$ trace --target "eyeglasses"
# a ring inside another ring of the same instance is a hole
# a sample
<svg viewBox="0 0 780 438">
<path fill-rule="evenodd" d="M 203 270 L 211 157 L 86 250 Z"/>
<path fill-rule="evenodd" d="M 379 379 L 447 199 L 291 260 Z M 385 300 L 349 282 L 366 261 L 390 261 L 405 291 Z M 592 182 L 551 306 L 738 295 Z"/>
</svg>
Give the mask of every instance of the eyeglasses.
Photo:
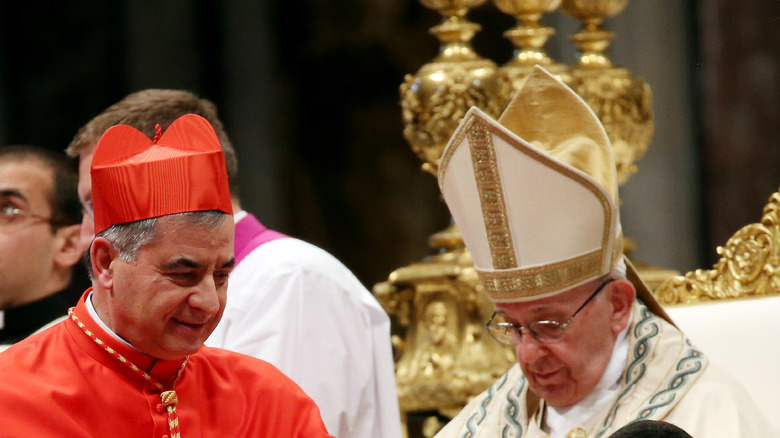
<svg viewBox="0 0 780 438">
<path fill-rule="evenodd" d="M 15 207 L 9 204 L 5 204 L 0 209 L 0 225 L 4 225 L 9 223 L 13 221 L 17 216 L 21 216 L 39 220 L 54 224 L 51 219 L 46 217 L 29 212 Z"/>
<path fill-rule="evenodd" d="M 553 343 L 560 342 L 564 337 L 565 333 L 565 329 L 579 312 L 608 284 L 615 279 L 606 279 L 590 296 L 565 322 L 561 323 L 554 321 L 545 320 L 529 323 L 527 327 L 507 322 L 495 321 L 497 315 L 495 311 L 485 326 L 485 327 L 494 339 L 503 344 L 508 345 L 512 345 L 519 342 L 522 337 L 522 329 L 528 330 L 535 339 L 543 343 Z"/>
</svg>

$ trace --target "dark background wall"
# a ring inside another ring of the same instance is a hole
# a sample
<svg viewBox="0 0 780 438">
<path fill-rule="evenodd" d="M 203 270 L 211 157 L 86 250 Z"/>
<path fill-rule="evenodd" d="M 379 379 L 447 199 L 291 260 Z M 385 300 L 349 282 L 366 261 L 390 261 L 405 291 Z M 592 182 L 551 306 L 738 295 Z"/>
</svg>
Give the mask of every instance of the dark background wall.
<svg viewBox="0 0 780 438">
<path fill-rule="evenodd" d="M 436 55 L 437 43 L 427 31 L 439 18 L 415 0 L 247 1 L 146 0 L 57 2 L 0 2 L 0 143 L 31 143 L 62 151 L 82 124 L 130 92 L 150 87 L 188 89 L 216 102 L 239 153 L 243 203 L 270 226 L 328 249 L 348 265 L 369 288 L 396 268 L 429 255 L 425 239 L 448 224 L 448 213 L 439 199 L 435 179 L 419 170 L 420 163 L 401 135 L 398 84 Z M 742 225 L 757 221 L 769 195 L 779 187 L 780 9 L 774 0 L 725 1 L 632 0 L 623 14 L 606 22 L 618 35 L 610 50 L 615 61 L 643 78 L 655 89 L 656 138 L 624 191 L 624 229 L 640 243 L 638 254 L 653 264 L 683 270 L 707 266 L 715 261 L 714 249 Z M 478 52 L 500 64 L 509 58 L 512 46 L 500 34 L 514 22 L 488 2 L 468 15 L 484 28 L 473 41 Z M 577 29 L 577 22 L 558 13 L 544 19 L 559 31 L 548 47 L 552 56 L 569 64 L 575 53 L 565 36 Z"/>
</svg>

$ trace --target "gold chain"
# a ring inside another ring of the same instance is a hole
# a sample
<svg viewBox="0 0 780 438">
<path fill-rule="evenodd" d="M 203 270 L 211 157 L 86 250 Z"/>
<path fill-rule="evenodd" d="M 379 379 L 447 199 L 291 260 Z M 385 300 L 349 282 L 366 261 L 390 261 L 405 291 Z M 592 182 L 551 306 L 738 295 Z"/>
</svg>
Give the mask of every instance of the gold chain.
<svg viewBox="0 0 780 438">
<path fill-rule="evenodd" d="M 150 375 L 138 367 L 101 340 L 80 321 L 75 315 L 73 307 L 67 311 L 70 317 L 86 335 L 104 349 L 108 354 L 127 366 L 146 380 L 151 383 L 161 391 L 160 398 L 161 396 L 162 406 L 168 411 L 168 421 L 171 438 L 181 438 L 176 407 L 178 400 L 177 393 L 172 389 L 166 391 L 164 386 Z M 189 354 L 184 359 L 173 382 L 172 387 L 174 387 L 181 375 L 189 358 Z"/>
</svg>

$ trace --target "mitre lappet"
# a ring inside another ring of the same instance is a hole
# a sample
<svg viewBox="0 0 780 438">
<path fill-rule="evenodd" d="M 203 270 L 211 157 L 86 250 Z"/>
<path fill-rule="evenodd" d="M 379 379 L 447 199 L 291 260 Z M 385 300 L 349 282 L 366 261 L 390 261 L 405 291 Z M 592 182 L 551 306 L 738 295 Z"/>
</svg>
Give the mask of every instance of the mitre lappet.
<svg viewBox="0 0 780 438">
<path fill-rule="evenodd" d="M 443 153 L 439 168 L 438 179 L 441 192 L 474 262 L 474 266 L 488 297 L 494 302 L 522 302 L 556 295 L 605 275 L 625 262 L 627 278 L 636 286 L 638 297 L 655 313 L 668 319 L 658 302 L 623 254 L 623 240 L 618 207 L 618 181 L 612 146 L 603 125 L 588 105 L 574 91 L 537 65 L 497 122 L 476 107 L 471 108 L 455 131 Z"/>
</svg>

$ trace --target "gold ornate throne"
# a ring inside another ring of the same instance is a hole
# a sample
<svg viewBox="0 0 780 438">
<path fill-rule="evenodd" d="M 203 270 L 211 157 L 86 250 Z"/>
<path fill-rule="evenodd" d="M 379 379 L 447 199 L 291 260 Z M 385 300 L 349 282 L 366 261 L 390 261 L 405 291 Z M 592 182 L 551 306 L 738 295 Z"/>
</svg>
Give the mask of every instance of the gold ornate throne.
<svg viewBox="0 0 780 438">
<path fill-rule="evenodd" d="M 654 292 L 677 325 L 713 362 L 733 375 L 748 391 L 778 434 L 769 433 L 765 436 L 780 436 L 780 420 L 776 414 L 780 404 L 780 377 L 776 368 L 780 358 L 779 338 L 780 334 L 780 192 L 776 192 L 769 197 L 760 221 L 743 227 L 734 234 L 725 245 L 717 248 L 720 258 L 711 270 L 698 269 L 681 276 L 674 276 L 663 281 Z"/>
</svg>

